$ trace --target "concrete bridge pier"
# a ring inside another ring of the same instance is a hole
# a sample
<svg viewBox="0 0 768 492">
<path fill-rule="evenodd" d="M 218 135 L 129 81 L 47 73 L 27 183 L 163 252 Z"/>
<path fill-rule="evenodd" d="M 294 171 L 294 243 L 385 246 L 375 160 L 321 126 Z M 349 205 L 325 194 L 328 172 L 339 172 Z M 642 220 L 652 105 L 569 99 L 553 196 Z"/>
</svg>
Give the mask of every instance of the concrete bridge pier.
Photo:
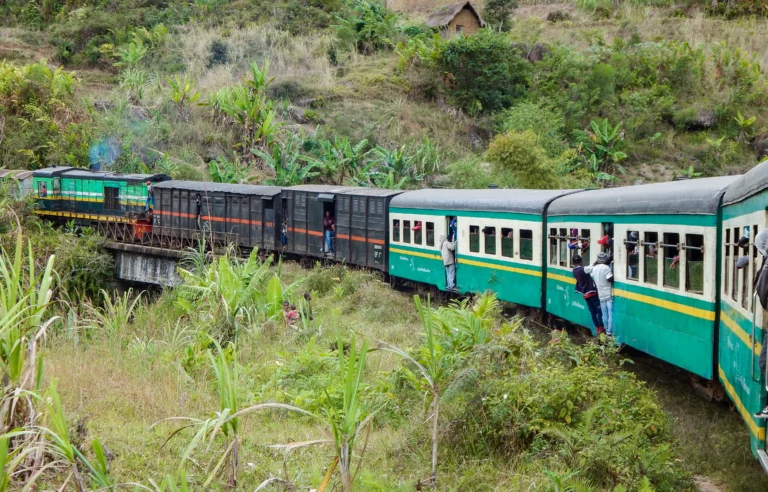
<svg viewBox="0 0 768 492">
<path fill-rule="evenodd" d="M 153 284 L 165 287 L 174 287 L 181 284 L 182 280 L 177 271 L 177 265 L 181 256 L 181 252 L 157 248 L 120 243 L 110 243 L 106 246 L 115 254 L 116 275 L 118 279 L 134 282 Z"/>
</svg>

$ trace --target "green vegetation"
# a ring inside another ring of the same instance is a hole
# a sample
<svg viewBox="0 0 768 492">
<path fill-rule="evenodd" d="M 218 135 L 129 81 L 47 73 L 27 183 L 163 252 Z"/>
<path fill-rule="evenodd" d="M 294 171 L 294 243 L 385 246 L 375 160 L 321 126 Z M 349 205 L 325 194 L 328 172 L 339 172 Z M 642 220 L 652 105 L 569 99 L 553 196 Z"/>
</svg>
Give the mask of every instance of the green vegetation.
<svg viewBox="0 0 768 492">
<path fill-rule="evenodd" d="M 0 195 L 3 294 L 17 293 L 0 307 L 0 360 L 7 380 L 2 408 L 26 409 L 3 416 L 7 433 L 0 437 L 1 491 L 36 481 L 41 488 L 60 488 L 71 472 L 70 487 L 85 489 L 129 483 L 142 490 L 254 489 L 259 486 L 357 490 L 405 490 L 432 485 L 460 490 L 687 490 L 691 474 L 704 474 L 735 490 L 763 490 L 766 484 L 747 449 L 744 427 L 737 416 L 661 393 L 661 400 L 623 368 L 614 350 L 592 343 L 576 345 L 564 337 L 540 340 L 525 319 L 503 317 L 492 295 L 450 305 L 409 300 L 369 275 L 337 267 L 307 271 L 229 252 L 213 259 L 198 251 L 184 261 L 184 286 L 164 293 L 113 292 L 112 261 L 99 235 L 72 226 L 58 232 L 30 216 L 31 204 Z M 493 28 L 469 37 L 444 40 L 411 11 L 395 13 L 376 0 L 128 1 L 8 1 L 0 5 L 0 168 L 33 169 L 60 164 L 87 166 L 91 161 L 121 172 L 165 172 L 179 179 L 275 184 L 326 183 L 408 189 L 422 186 L 576 188 L 744 172 L 768 153 L 767 81 L 762 68 L 768 42 L 763 2 L 580 1 L 556 6 L 489 0 L 482 13 Z M 303 292 L 313 292 L 313 318 L 285 327 L 279 309 L 285 298 L 308 314 Z M 711 445 L 694 427 L 700 423 L 721 440 Z M 19 223 L 33 244 L 17 236 Z M 705 409 L 679 415 L 681 406 Z"/>
</svg>

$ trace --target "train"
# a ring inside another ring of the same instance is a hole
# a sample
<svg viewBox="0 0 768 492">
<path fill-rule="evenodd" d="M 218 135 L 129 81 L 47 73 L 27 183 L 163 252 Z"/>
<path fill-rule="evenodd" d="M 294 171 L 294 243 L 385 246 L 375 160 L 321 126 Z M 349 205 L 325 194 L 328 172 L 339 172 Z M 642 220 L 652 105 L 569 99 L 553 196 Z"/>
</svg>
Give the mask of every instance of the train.
<svg viewBox="0 0 768 492">
<path fill-rule="evenodd" d="M 752 416 L 766 405 L 768 377 L 759 370 L 758 356 L 765 340 L 762 326 L 767 319 L 752 287 L 763 261 L 752 241 L 768 223 L 768 165 L 766 161 L 743 175 L 693 179 L 601 189 L 549 190 L 497 189 L 424 189 L 409 191 L 326 185 L 305 185 L 284 187 L 176 181 L 163 174 L 120 174 L 67 167 L 54 167 L 33 172 L 31 190 L 38 214 L 54 221 L 109 229 L 117 240 L 177 248 L 193 245 L 202 236 L 247 249 L 278 253 L 312 265 L 315 261 L 333 261 L 377 271 L 393 280 L 419 283 L 446 291 L 446 280 L 439 245 L 441 235 L 456 238 L 456 290 L 460 295 L 493 290 L 502 301 L 532 308 L 594 331 L 585 301 L 575 290 L 571 266 L 574 243 L 587 264 L 601 251 L 610 250 L 613 257 L 614 283 L 614 333 L 616 341 L 686 370 L 731 401 L 749 428 L 751 451 L 768 473 L 765 433 L 767 422 Z M 335 222 L 335 243 L 331 252 L 324 247 L 324 219 L 331 215 Z M 737 261 L 747 255 L 747 267 L 736 268 Z"/>
</svg>

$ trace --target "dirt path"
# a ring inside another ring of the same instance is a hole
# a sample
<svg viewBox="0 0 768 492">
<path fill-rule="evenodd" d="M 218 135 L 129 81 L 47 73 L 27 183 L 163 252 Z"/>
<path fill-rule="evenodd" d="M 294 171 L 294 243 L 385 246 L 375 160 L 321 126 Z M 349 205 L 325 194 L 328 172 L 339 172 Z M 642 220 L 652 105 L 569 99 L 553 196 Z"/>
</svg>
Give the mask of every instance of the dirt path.
<svg viewBox="0 0 768 492">
<path fill-rule="evenodd" d="M 694 476 L 694 481 L 697 488 L 701 492 L 725 492 L 725 489 L 715 484 L 705 477 L 699 476 Z"/>
</svg>

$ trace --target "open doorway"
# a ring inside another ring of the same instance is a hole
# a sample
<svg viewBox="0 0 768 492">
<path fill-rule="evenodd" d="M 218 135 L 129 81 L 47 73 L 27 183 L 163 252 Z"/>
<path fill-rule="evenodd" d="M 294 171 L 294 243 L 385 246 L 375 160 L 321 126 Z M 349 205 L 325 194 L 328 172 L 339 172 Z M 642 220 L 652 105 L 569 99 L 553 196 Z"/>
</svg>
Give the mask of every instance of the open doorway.
<svg viewBox="0 0 768 492">
<path fill-rule="evenodd" d="M 327 255 L 332 254 L 335 250 L 335 236 L 336 228 L 335 205 L 335 201 L 322 201 L 323 233 L 323 252 Z"/>
</svg>

